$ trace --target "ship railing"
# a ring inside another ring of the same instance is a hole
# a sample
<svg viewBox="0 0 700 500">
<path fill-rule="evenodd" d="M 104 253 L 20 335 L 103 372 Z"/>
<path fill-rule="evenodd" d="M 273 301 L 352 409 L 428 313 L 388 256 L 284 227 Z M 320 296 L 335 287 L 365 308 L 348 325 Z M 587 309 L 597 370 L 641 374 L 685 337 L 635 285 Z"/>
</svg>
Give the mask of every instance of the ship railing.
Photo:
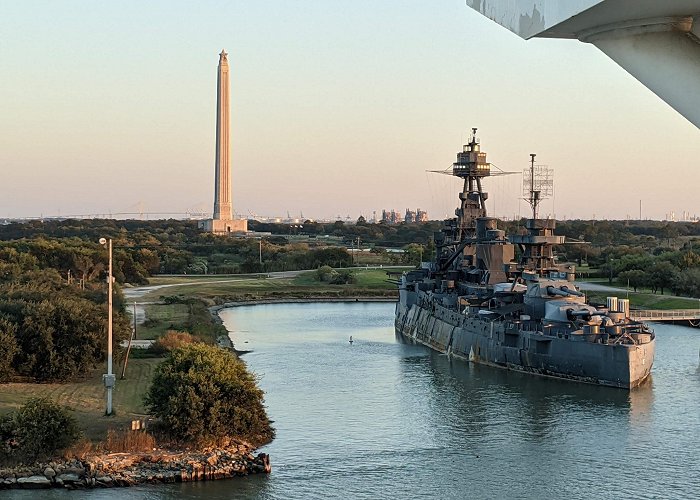
<svg viewBox="0 0 700 500">
<path fill-rule="evenodd" d="M 666 310 L 646 310 L 638 309 L 630 311 L 630 319 L 640 321 L 656 321 L 683 320 L 696 319 L 700 318 L 700 309 L 688 309 Z"/>
</svg>

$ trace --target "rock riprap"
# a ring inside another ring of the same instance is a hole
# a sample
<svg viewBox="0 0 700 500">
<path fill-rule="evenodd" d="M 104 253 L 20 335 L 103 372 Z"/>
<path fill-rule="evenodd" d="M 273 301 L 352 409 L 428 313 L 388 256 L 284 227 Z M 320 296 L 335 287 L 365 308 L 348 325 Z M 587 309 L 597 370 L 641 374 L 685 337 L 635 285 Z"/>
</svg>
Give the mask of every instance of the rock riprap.
<svg viewBox="0 0 700 500">
<path fill-rule="evenodd" d="M 115 453 L 90 455 L 81 460 L 75 459 L 39 464 L 29 467 L 21 466 L 10 469 L 0 469 L 0 489 L 20 488 L 25 489 L 33 489 L 57 487 L 71 489 L 102 487 L 120 487 L 148 483 L 166 483 L 215 480 L 260 473 L 269 473 L 271 469 L 269 456 L 264 453 L 252 454 L 254 448 L 246 443 L 204 451 L 188 451 L 178 452 L 157 450 L 147 453 Z"/>
</svg>

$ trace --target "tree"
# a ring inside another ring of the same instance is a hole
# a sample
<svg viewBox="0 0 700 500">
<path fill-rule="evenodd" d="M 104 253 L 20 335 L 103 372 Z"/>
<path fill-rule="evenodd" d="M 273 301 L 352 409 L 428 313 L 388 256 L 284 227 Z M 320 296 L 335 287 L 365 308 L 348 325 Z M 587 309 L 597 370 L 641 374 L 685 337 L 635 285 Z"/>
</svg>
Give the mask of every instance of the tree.
<svg viewBox="0 0 700 500">
<path fill-rule="evenodd" d="M 691 250 L 689 250 L 681 255 L 679 259 L 678 266 L 681 270 L 685 270 L 691 268 L 700 267 L 700 256 Z"/>
<path fill-rule="evenodd" d="M 7 382 L 14 373 L 12 366 L 15 354 L 18 350 L 16 340 L 16 325 L 6 318 L 0 317 L 0 383 Z"/>
<path fill-rule="evenodd" d="M 31 398 L 9 419 L 4 421 L 2 437 L 7 439 L 8 437 L 17 443 L 16 455 L 21 461 L 33 462 L 38 459 L 50 457 L 70 446 L 80 437 L 80 431 L 76 420 L 66 409 L 48 398 Z"/>
<path fill-rule="evenodd" d="M 657 261 L 651 266 L 649 273 L 649 283 L 654 294 L 659 289 L 662 296 L 664 293 L 664 289 L 670 287 L 674 282 L 678 273 L 677 268 L 667 261 Z"/>
<path fill-rule="evenodd" d="M 691 268 L 681 273 L 677 273 L 672 286 L 674 293 L 700 298 L 700 268 Z"/>
<path fill-rule="evenodd" d="M 174 350 L 156 369 L 152 384 L 145 399 L 147 407 L 172 437 L 181 442 L 198 444 L 211 443 L 225 437 L 241 437 L 256 443 L 268 442 L 275 436 L 263 404 L 263 391 L 257 387 L 255 378 L 235 355 L 219 348 L 200 344 L 192 344 Z"/>
<path fill-rule="evenodd" d="M 18 373 L 44 381 L 56 380 L 61 381 L 84 375 L 100 361 L 104 359 L 106 338 L 104 331 L 106 320 L 106 312 L 103 306 L 79 297 L 58 294 L 51 300 L 18 302 L 19 309 L 14 319 L 18 326 L 16 337 L 20 348 L 14 358 L 14 366 Z M 130 328 L 123 315 L 115 316 L 114 331 L 115 345 L 127 338 L 130 333 Z"/>
<path fill-rule="evenodd" d="M 423 245 L 412 243 L 405 247 L 405 251 L 404 255 L 405 257 L 406 263 L 417 265 L 423 260 L 423 256 L 429 257 L 430 256 L 425 254 L 425 248 Z"/>
<path fill-rule="evenodd" d="M 623 284 L 628 284 L 634 288 L 634 292 L 637 292 L 638 287 L 646 285 L 649 279 L 649 277 L 647 273 L 639 269 L 624 271 L 618 274 L 618 280 Z"/>
</svg>

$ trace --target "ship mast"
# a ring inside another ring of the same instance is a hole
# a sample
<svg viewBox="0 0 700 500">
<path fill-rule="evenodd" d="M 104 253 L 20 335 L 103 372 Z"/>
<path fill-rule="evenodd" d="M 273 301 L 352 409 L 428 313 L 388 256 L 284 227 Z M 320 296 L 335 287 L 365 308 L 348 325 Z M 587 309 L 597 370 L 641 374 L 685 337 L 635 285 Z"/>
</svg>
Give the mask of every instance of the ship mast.
<svg viewBox="0 0 700 500">
<path fill-rule="evenodd" d="M 459 195 L 460 201 L 460 208 L 456 210 L 457 220 L 457 236 L 456 241 L 461 241 L 467 238 L 474 239 L 476 229 L 476 218 L 487 217 L 486 204 L 489 195 L 482 189 L 482 179 L 491 175 L 491 166 L 486 160 L 486 153 L 480 151 L 479 141 L 476 136 L 477 128 L 472 128 L 472 134 L 468 144 L 464 145 L 462 152 L 457 153 L 457 160 L 452 166 L 452 175 L 464 179 L 463 189 Z"/>
<path fill-rule="evenodd" d="M 532 209 L 532 218 L 525 221 L 526 235 L 510 235 L 509 240 L 519 246 L 521 253 L 521 257 L 519 267 L 521 271 L 531 271 L 540 276 L 545 276 L 558 269 L 555 263 L 553 247 L 564 243 L 565 237 L 554 235 L 555 220 L 549 218 L 545 219 L 538 219 L 538 208 L 541 200 L 553 194 L 553 170 L 547 167 L 535 164 L 536 154 L 530 154 L 530 166 L 523 171 L 523 192 L 525 199 L 530 205 Z"/>
<path fill-rule="evenodd" d="M 538 219 L 538 209 L 541 201 L 546 198 L 553 195 L 553 170 L 544 165 L 535 165 L 536 154 L 530 154 L 530 163 L 529 167 L 523 170 L 523 194 L 524 198 L 529 204 L 532 210 L 532 220 Z"/>
<path fill-rule="evenodd" d="M 530 172 L 529 195 L 528 201 L 532 209 L 532 219 L 537 219 L 537 211 L 539 203 L 541 200 L 540 196 L 542 192 L 538 189 L 536 189 L 535 180 L 535 160 L 536 154 L 530 154 L 531 158 Z"/>
</svg>

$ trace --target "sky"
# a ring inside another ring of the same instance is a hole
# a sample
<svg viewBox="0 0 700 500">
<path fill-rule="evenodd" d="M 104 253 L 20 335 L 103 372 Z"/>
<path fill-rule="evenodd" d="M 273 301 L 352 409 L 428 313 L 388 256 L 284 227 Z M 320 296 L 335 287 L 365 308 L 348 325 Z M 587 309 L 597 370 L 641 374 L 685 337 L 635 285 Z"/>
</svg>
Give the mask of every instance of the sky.
<svg viewBox="0 0 700 500">
<path fill-rule="evenodd" d="M 447 169 L 475 126 L 490 162 L 506 171 L 523 171 L 531 154 L 554 171 L 555 195 L 541 205 L 541 213 L 559 218 L 637 219 L 641 200 L 643 218 L 665 219 L 670 213 L 700 215 L 700 131 L 593 46 L 570 40 L 523 40 L 467 7 L 462 0 L 335 0 L 123 1 L 119 2 L 0 0 L 0 218 L 132 213 L 179 214 L 212 210 L 213 200 L 217 53 L 226 48 L 231 68 L 233 199 L 235 212 L 242 216 L 290 216 L 323 219 L 369 217 L 383 209 L 425 209 L 434 220 L 450 216 L 457 204 L 458 181 L 426 171 Z M 490 214 L 507 218 L 527 214 L 519 174 L 485 180 Z"/>
</svg>

